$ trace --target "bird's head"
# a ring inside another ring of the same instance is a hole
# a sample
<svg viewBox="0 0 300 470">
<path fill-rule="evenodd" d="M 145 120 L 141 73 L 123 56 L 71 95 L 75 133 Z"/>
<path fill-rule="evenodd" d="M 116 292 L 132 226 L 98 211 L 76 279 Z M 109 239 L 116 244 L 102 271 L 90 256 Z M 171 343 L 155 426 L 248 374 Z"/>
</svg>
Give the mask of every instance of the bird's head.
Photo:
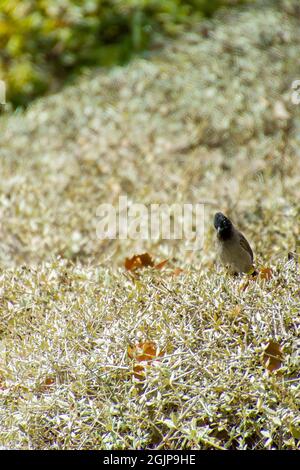
<svg viewBox="0 0 300 470">
<path fill-rule="evenodd" d="M 217 231 L 219 239 L 225 240 L 228 239 L 231 235 L 232 234 L 233 224 L 223 213 L 219 212 L 215 214 L 214 219 L 214 226 Z"/>
</svg>

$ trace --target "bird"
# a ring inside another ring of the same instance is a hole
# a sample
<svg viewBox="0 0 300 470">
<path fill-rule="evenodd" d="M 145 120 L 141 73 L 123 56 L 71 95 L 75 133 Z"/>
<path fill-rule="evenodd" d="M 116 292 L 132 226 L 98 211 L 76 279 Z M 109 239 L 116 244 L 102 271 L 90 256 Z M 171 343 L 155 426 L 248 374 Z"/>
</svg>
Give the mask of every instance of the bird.
<svg viewBox="0 0 300 470">
<path fill-rule="evenodd" d="M 216 239 L 217 237 L 217 245 L 218 257 L 223 265 L 229 267 L 230 272 L 236 275 L 242 273 L 247 273 L 251 274 L 256 272 L 253 266 L 254 255 L 249 243 L 245 237 L 222 212 L 217 212 L 214 217 L 214 226 L 217 232 Z"/>
</svg>

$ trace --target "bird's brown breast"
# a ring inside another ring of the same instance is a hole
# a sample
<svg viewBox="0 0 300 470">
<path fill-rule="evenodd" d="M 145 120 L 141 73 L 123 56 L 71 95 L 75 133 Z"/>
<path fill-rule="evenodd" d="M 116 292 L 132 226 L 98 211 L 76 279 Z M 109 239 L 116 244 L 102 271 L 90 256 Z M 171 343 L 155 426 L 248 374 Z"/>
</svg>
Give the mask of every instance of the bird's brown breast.
<svg viewBox="0 0 300 470">
<path fill-rule="evenodd" d="M 241 241 L 246 239 L 237 231 L 235 231 L 230 239 L 223 241 L 218 238 L 218 253 L 221 263 L 230 267 L 233 271 L 238 272 L 249 272 L 252 266 L 253 260 L 253 254 L 249 244 L 241 243 Z"/>
</svg>

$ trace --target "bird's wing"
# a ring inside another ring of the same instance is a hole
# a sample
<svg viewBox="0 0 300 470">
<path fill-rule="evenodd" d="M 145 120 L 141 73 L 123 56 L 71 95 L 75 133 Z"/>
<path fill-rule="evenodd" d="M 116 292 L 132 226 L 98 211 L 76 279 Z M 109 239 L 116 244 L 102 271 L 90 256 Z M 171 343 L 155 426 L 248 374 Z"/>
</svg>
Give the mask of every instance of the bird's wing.
<svg viewBox="0 0 300 470">
<path fill-rule="evenodd" d="M 248 242 L 242 233 L 239 233 L 240 239 L 240 244 L 243 249 L 249 253 L 251 257 L 251 261 L 253 262 L 253 252 Z"/>
</svg>

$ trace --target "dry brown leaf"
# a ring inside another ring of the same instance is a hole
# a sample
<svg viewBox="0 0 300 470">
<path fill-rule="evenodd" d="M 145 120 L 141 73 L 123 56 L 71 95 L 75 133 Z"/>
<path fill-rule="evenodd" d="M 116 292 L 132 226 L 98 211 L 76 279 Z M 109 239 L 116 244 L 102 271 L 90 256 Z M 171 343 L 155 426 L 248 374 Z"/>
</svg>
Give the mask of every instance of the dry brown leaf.
<svg viewBox="0 0 300 470">
<path fill-rule="evenodd" d="M 248 288 L 250 281 L 257 281 L 258 279 L 265 280 L 269 280 L 272 278 L 273 274 L 272 268 L 264 267 L 259 270 L 259 272 L 255 271 L 256 272 L 249 275 L 244 279 L 240 282 L 239 289 L 240 291 L 244 291 Z"/>
<path fill-rule="evenodd" d="M 153 360 L 155 358 L 163 355 L 163 353 L 161 350 L 158 354 L 158 349 L 155 343 L 150 341 L 146 341 L 144 342 L 140 342 L 135 345 L 131 346 L 132 345 L 128 346 L 128 350 L 127 350 L 129 358 L 139 361 L 137 362 Z"/>
<path fill-rule="evenodd" d="M 168 262 L 170 260 L 166 259 L 162 261 L 161 262 L 154 266 L 154 268 L 159 270 L 163 268 Z"/>
<path fill-rule="evenodd" d="M 143 253 L 145 254 L 135 255 L 131 258 L 126 258 L 125 261 L 124 265 L 126 270 L 132 271 L 145 267 L 152 267 L 154 266 L 154 262 L 150 254 L 148 253 Z"/>
<path fill-rule="evenodd" d="M 273 274 L 272 269 L 267 267 L 264 267 L 260 269 L 259 273 L 259 277 L 260 279 L 269 280 L 272 278 Z"/>
<path fill-rule="evenodd" d="M 130 359 L 134 360 L 133 371 L 135 377 L 140 379 L 144 377 L 145 373 L 145 366 L 150 365 L 151 361 L 159 359 L 163 355 L 163 351 L 159 351 L 155 343 L 150 341 L 140 342 L 133 346 L 129 345 L 127 349 L 127 352 Z"/>
<path fill-rule="evenodd" d="M 133 375 L 138 379 L 143 380 L 145 377 L 145 368 L 144 366 L 140 364 L 141 365 L 134 365 L 133 368 Z"/>
<path fill-rule="evenodd" d="M 40 385 L 39 388 L 40 391 L 45 391 L 47 390 L 54 385 L 55 385 L 56 381 L 56 378 L 53 376 L 47 376 Z"/>
<path fill-rule="evenodd" d="M 279 343 L 276 342 L 272 340 L 270 340 L 267 346 L 264 351 L 262 358 L 262 361 L 267 370 L 271 372 L 278 370 L 281 366 L 283 361 L 283 356 L 282 349 Z"/>
<path fill-rule="evenodd" d="M 134 271 L 146 267 L 151 267 L 156 270 L 162 270 L 166 265 L 169 261 L 169 259 L 166 259 L 156 264 L 155 264 L 153 259 L 151 255 L 147 253 L 143 253 L 145 254 L 135 255 L 131 258 L 126 258 L 124 263 L 125 269 L 129 271 Z M 168 271 L 168 274 L 176 276 L 185 271 L 180 268 L 175 268 L 172 272 Z"/>
</svg>

